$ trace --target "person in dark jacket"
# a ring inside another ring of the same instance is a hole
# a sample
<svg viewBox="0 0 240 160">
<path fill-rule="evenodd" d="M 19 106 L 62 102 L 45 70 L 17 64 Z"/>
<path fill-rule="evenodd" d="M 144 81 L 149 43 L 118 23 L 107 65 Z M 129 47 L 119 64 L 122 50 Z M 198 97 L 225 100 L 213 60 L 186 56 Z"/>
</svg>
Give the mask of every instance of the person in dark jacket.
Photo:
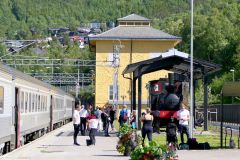
<svg viewBox="0 0 240 160">
<path fill-rule="evenodd" d="M 108 132 L 109 128 L 110 117 L 109 116 L 107 113 L 106 109 L 104 110 L 103 110 L 101 114 L 101 118 L 103 123 L 103 129 L 105 133 L 105 136 L 110 136 Z"/>
<path fill-rule="evenodd" d="M 115 115 L 116 113 L 112 106 L 110 106 L 110 110 L 109 114 L 110 118 L 110 122 L 112 131 L 114 131 L 115 130 L 114 125 Z"/>
<path fill-rule="evenodd" d="M 168 144 L 173 143 L 176 145 L 177 143 L 177 126 L 174 122 L 174 118 L 172 117 L 171 116 L 171 120 L 167 125 L 166 130 L 167 140 Z"/>
</svg>

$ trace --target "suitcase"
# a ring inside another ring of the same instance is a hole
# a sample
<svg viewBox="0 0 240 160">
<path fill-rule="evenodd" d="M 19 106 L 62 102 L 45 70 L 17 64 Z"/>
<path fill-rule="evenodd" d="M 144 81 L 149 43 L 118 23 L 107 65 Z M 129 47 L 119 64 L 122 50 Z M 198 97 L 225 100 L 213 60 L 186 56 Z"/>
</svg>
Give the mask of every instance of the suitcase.
<svg viewBox="0 0 240 160">
<path fill-rule="evenodd" d="M 90 146 L 92 143 L 93 142 L 89 139 L 86 139 L 86 142 L 87 146 Z"/>
</svg>

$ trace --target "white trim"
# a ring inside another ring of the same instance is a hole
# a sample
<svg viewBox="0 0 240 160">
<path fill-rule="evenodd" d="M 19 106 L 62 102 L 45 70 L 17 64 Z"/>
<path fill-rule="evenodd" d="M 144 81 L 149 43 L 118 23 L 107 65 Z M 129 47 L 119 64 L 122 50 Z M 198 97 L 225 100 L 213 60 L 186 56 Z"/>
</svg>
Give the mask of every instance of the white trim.
<svg viewBox="0 0 240 160">
<path fill-rule="evenodd" d="M 175 55 L 183 58 L 189 58 L 189 54 L 183 52 L 177 51 L 179 50 L 172 48 L 174 49 L 171 49 L 167 52 L 161 54 L 162 58 L 173 56 Z"/>
</svg>

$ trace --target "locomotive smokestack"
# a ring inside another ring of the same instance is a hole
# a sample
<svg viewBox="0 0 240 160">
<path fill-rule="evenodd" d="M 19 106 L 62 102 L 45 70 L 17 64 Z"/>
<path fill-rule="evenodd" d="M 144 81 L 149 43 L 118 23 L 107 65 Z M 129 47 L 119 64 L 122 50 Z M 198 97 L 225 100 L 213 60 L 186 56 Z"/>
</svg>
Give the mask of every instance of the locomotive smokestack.
<svg viewBox="0 0 240 160">
<path fill-rule="evenodd" d="M 173 86 L 174 84 L 174 73 L 168 73 L 169 85 L 170 87 L 170 85 Z"/>
</svg>

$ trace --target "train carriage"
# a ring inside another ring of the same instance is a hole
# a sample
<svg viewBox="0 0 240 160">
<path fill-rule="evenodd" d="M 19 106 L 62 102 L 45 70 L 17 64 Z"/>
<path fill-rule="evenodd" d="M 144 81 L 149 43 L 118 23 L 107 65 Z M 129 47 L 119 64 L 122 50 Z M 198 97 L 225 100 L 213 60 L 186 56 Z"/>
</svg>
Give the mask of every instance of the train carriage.
<svg viewBox="0 0 240 160">
<path fill-rule="evenodd" d="M 13 89 L 14 91 L 15 87 L 13 87 L 12 76 L 8 74 L 7 70 L 0 66 L 1 71 L 0 74 L 0 124 L 1 128 L 0 135 L 0 145 L 3 146 L 4 146 L 6 142 L 8 142 L 7 145 L 10 145 L 11 138 L 12 132 L 12 128 L 14 123 L 12 118 L 13 114 L 14 104 L 15 106 L 14 99 L 14 94 Z"/>
<path fill-rule="evenodd" d="M 39 137 L 47 132 L 60 126 L 70 121 L 72 114 L 72 110 L 74 102 L 74 98 L 70 95 L 59 89 L 16 70 L 10 67 L 0 64 L 0 124 L 1 128 L 0 133 L 0 145 L 1 153 L 5 153 L 11 151 L 11 150 L 31 141 Z"/>
</svg>

